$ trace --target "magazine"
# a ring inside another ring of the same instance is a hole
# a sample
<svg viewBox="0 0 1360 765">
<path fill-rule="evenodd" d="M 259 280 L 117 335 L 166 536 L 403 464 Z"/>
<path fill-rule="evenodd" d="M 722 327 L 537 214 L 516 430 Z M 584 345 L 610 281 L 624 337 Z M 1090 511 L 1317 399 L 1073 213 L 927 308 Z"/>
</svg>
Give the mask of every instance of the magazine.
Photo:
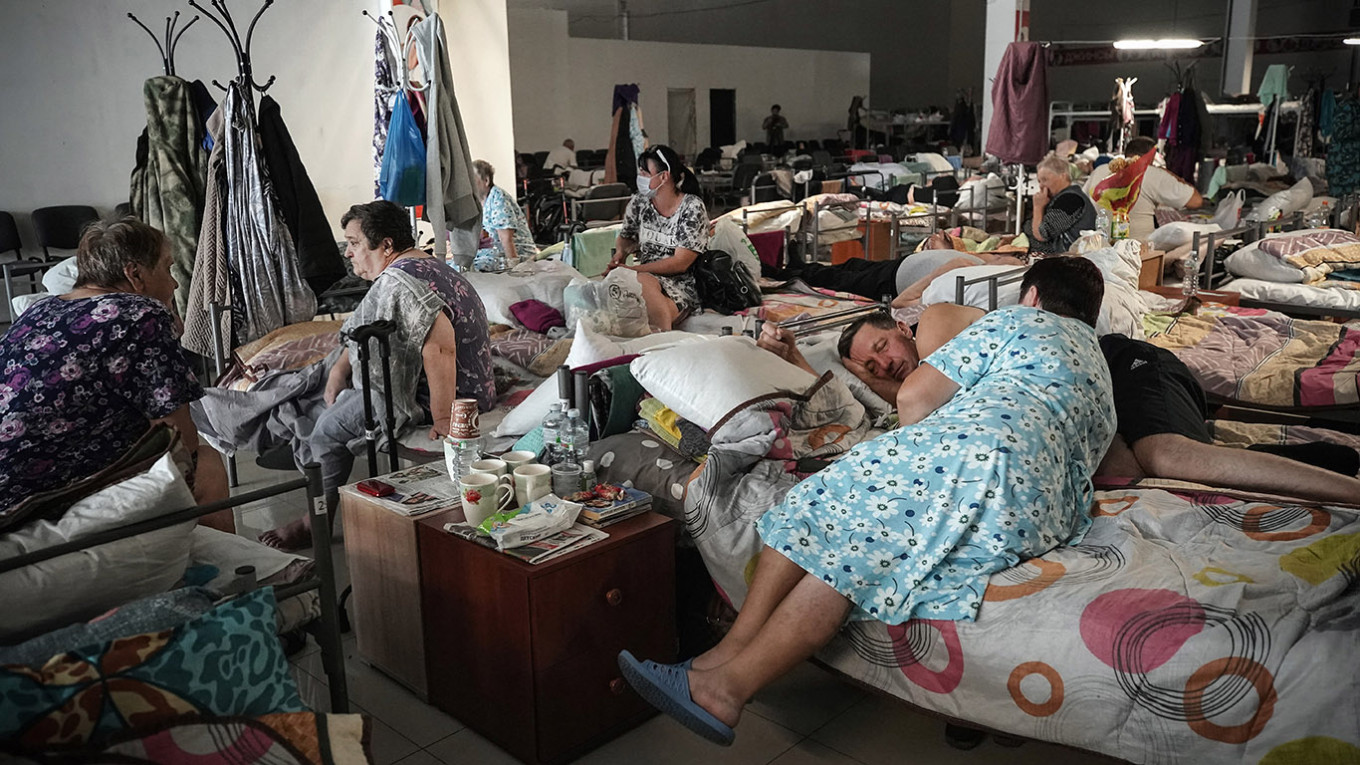
<svg viewBox="0 0 1360 765">
<path fill-rule="evenodd" d="M 457 486 L 452 482 L 447 471 L 433 464 L 415 466 L 374 479 L 393 486 L 396 492 L 382 497 L 370 497 L 389 510 L 408 517 L 439 511 L 461 508 L 462 502 Z"/>
</svg>

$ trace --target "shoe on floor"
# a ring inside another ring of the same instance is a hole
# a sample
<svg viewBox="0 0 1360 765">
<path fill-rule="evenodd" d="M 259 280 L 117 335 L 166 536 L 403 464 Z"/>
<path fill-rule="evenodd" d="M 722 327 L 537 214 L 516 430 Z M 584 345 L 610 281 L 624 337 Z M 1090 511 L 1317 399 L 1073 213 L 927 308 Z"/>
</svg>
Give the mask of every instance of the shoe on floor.
<svg viewBox="0 0 1360 765">
<path fill-rule="evenodd" d="M 619 654 L 618 663 L 621 671 L 632 688 L 645 700 L 661 711 L 669 715 L 694 732 L 715 743 L 725 746 L 731 746 L 735 736 L 733 729 L 718 720 L 692 700 L 689 688 L 687 669 L 678 664 L 661 664 L 650 661 L 639 661 L 626 649 Z"/>
<path fill-rule="evenodd" d="M 946 723 L 945 738 L 947 744 L 953 748 L 964 751 L 974 749 L 983 743 L 987 734 L 983 731 L 959 725 Z"/>
</svg>

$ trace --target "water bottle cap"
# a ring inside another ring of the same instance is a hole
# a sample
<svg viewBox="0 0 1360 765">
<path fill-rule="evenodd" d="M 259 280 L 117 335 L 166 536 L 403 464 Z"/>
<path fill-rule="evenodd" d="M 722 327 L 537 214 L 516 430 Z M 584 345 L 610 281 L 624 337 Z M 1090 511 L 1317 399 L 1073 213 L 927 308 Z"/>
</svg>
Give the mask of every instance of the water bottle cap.
<svg viewBox="0 0 1360 765">
<path fill-rule="evenodd" d="M 575 417 L 580 417 L 580 410 L 573 407 L 568 410 L 568 418 Z"/>
<path fill-rule="evenodd" d="M 583 472 L 589 473 L 593 473 L 595 469 L 595 464 L 593 460 L 584 460 L 582 463 Z"/>
</svg>

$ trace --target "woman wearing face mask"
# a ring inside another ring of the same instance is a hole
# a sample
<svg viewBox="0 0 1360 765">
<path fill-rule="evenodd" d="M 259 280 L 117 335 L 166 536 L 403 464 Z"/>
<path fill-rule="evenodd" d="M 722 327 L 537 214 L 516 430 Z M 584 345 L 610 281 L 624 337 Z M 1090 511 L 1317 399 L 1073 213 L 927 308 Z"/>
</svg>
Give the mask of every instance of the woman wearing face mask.
<svg viewBox="0 0 1360 765">
<path fill-rule="evenodd" d="M 650 322 L 658 330 L 670 330 L 674 324 L 701 307 L 694 277 L 689 271 L 701 253 L 707 250 L 709 221 L 697 178 L 672 149 L 658 144 L 642 153 L 638 159 L 637 192 L 629 202 L 608 271 L 622 267 L 637 271 Z M 624 261 L 632 253 L 637 253 L 637 264 L 624 266 Z"/>
</svg>

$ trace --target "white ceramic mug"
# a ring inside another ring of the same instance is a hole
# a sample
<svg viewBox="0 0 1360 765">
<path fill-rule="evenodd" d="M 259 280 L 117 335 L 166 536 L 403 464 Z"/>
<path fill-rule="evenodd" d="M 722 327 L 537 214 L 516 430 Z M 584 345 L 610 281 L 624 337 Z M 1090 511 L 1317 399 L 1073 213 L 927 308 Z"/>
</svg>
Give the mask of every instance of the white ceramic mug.
<svg viewBox="0 0 1360 765">
<path fill-rule="evenodd" d="M 499 477 L 483 473 L 472 473 L 459 480 L 459 487 L 466 521 L 469 526 L 480 526 L 485 519 L 496 512 L 510 509 L 514 500 L 513 481 L 508 477 Z"/>
<path fill-rule="evenodd" d="M 513 476 L 517 504 L 521 507 L 533 501 L 541 498 L 551 493 L 552 470 L 550 466 L 539 464 L 527 464 L 515 468 Z"/>
<path fill-rule="evenodd" d="M 529 451 L 522 450 L 518 451 L 510 451 L 500 455 L 500 459 L 508 465 L 510 471 L 512 472 L 517 468 L 534 462 L 536 458 L 536 453 Z"/>
<path fill-rule="evenodd" d="M 486 458 L 472 462 L 469 468 L 471 472 L 491 475 L 496 477 L 505 476 L 509 473 L 509 467 L 506 462 L 500 459 L 492 458 Z"/>
</svg>

